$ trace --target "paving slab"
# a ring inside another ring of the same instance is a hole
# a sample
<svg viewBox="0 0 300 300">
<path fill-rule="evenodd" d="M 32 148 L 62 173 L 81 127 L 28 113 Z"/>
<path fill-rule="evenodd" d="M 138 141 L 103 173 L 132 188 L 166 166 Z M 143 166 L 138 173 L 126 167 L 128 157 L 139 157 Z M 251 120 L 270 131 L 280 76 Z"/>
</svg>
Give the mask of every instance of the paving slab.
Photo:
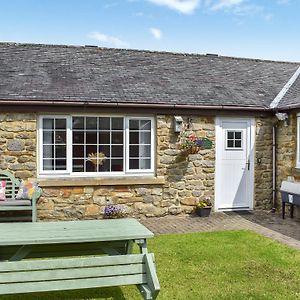
<svg viewBox="0 0 300 300">
<path fill-rule="evenodd" d="M 157 235 L 162 234 L 167 234 L 201 232 L 231 230 L 252 230 L 258 233 L 287 245 L 300 251 L 300 221 L 295 219 L 291 219 L 287 217 L 283 220 L 279 214 L 265 211 L 254 211 L 252 212 L 222 212 L 212 213 L 209 217 L 203 218 L 194 215 L 184 216 L 170 216 L 141 219 L 140 222 L 142 223 Z"/>
</svg>

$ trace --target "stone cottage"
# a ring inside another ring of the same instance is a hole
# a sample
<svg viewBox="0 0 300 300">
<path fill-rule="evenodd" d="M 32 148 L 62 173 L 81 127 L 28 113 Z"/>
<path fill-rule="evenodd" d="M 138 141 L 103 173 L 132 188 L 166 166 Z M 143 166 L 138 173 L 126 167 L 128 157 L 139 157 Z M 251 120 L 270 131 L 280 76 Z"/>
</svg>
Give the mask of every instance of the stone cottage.
<svg viewBox="0 0 300 300">
<path fill-rule="evenodd" d="M 295 63 L 236 58 L 213 55 L 200 55 L 87 47 L 0 43 L 0 169 L 9 170 L 18 178 L 37 178 L 44 192 L 38 203 L 38 216 L 40 220 L 100 218 L 107 203 L 123 204 L 132 216 L 159 216 L 191 213 L 196 200 L 208 196 L 213 200 L 215 210 L 276 209 L 280 204 L 278 190 L 281 181 L 291 175 L 297 180 L 300 167 L 299 133 L 300 91 L 299 64 Z M 181 130 L 187 130 L 202 138 L 207 138 L 213 142 L 211 148 L 184 155 L 178 147 Z"/>
</svg>

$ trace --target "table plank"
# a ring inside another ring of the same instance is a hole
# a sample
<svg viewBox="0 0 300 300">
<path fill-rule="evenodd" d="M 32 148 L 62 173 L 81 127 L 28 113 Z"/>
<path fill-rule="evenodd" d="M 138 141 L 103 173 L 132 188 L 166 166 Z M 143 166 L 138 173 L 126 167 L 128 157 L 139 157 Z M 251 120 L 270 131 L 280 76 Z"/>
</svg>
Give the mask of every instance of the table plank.
<svg viewBox="0 0 300 300">
<path fill-rule="evenodd" d="M 126 218 L 127 219 L 101 220 L 75 221 L 46 222 L 32 223 L 6 223 L 0 224 L 0 246 L 17 245 L 53 244 L 60 243 L 77 243 L 86 242 L 109 241 L 123 240 L 142 239 L 153 238 L 153 233 L 135 219 Z"/>
</svg>

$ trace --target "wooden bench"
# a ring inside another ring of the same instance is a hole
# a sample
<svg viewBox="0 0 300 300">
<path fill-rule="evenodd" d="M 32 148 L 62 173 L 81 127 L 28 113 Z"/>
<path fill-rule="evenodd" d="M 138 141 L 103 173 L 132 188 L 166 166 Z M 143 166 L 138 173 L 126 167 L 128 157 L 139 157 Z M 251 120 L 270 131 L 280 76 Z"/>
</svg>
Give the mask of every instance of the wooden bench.
<svg viewBox="0 0 300 300">
<path fill-rule="evenodd" d="M 36 203 L 42 193 L 42 189 L 40 187 L 33 195 L 32 200 L 16 200 L 15 198 L 19 189 L 20 183 L 19 179 L 15 178 L 11 173 L 5 170 L 0 170 L 0 181 L 5 180 L 6 182 L 6 201 L 0 201 L 0 212 L 25 211 L 30 211 L 31 215 L 30 219 L 32 222 L 36 222 L 37 216 L 37 212 Z M 10 221 L 23 220 L 26 218 L 23 216 L 13 216 L 11 217 L 0 217 L 0 221 Z"/>
<path fill-rule="evenodd" d="M 5 295 L 12 294 L 53 291 L 116 286 L 136 284 L 138 287 L 144 299 L 150 300 L 156 298 L 160 288 L 156 274 L 152 254 L 148 253 L 146 254 L 138 254 L 111 256 L 95 257 L 58 259 L 34 260 L 11 262 L 4 262 L 0 264 L 0 293 Z"/>
<path fill-rule="evenodd" d="M 156 273 L 153 254 L 148 252 L 147 245 L 147 239 L 153 237 L 153 233 L 135 219 L 118 219 L 114 220 L 97 220 L 24 223 L 0 223 L 0 295 L 41 292 L 104 287 L 127 285 L 137 285 L 144 299 L 156 299 L 160 289 L 159 283 Z M 140 254 L 131 254 L 134 243 L 140 248 Z"/>
</svg>

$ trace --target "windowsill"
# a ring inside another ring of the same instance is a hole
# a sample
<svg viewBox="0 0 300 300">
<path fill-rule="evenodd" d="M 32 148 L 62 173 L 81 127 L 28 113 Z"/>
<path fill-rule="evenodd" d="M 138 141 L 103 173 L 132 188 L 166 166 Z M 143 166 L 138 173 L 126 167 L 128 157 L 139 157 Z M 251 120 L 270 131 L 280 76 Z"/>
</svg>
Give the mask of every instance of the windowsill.
<svg viewBox="0 0 300 300">
<path fill-rule="evenodd" d="M 79 178 L 58 178 L 60 179 L 54 178 L 42 178 L 38 179 L 39 183 L 39 186 L 44 187 L 56 187 L 89 186 L 106 186 L 129 185 L 164 185 L 165 181 L 164 177 L 160 176 L 159 177 L 141 176 L 132 176 L 130 177 L 126 177 L 94 178 L 83 177 Z"/>
</svg>

